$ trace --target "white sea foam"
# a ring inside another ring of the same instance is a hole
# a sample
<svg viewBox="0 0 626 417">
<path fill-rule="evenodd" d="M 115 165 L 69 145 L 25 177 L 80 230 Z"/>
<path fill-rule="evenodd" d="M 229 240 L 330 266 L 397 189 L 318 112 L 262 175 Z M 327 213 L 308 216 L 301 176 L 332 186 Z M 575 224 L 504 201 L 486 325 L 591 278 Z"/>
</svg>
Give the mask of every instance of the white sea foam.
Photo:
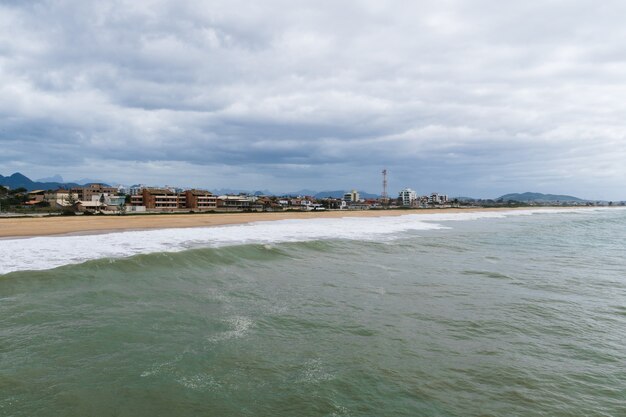
<svg viewBox="0 0 626 417">
<path fill-rule="evenodd" d="M 575 212 L 575 209 L 544 210 L 543 209 L 502 211 L 451 213 L 413 214 L 400 216 L 366 217 L 349 217 L 328 219 L 286 220 L 253 223 L 237 225 L 202 228 L 166 229 L 120 232 L 92 235 L 54 236 L 0 240 L 0 274 L 23 270 L 40 270 L 102 258 L 119 258 L 140 254 L 160 252 L 175 252 L 193 248 L 222 246 L 255 243 L 269 245 L 280 242 L 291 242 L 327 239 L 380 240 L 396 238 L 401 232 L 420 230 L 430 230 L 446 228 L 437 222 L 470 220 L 547 213 Z"/>
</svg>

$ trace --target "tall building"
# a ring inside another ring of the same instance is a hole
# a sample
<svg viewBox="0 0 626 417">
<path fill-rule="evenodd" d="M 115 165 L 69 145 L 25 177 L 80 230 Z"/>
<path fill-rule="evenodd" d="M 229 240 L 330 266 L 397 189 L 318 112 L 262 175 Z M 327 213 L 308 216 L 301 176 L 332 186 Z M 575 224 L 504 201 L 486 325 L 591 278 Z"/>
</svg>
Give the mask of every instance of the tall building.
<svg viewBox="0 0 626 417">
<path fill-rule="evenodd" d="M 344 194 L 343 200 L 347 202 L 355 203 L 359 201 L 360 201 L 360 196 L 357 190 L 351 190 L 353 191 Z"/>
<path fill-rule="evenodd" d="M 417 200 L 417 196 L 416 192 L 409 188 L 405 188 L 399 192 L 399 197 L 398 197 L 402 206 L 408 207 L 412 206 L 413 202 Z"/>
</svg>

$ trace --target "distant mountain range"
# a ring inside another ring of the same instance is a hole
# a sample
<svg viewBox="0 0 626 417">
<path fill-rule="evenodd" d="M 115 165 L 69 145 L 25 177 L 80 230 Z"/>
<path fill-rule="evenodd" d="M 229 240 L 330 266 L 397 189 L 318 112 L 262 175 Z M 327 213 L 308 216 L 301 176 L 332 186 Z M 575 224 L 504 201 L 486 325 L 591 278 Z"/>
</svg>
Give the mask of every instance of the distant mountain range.
<svg viewBox="0 0 626 417">
<path fill-rule="evenodd" d="M 312 195 L 317 199 L 326 198 L 330 197 L 333 198 L 343 198 L 344 194 L 351 190 L 336 190 L 334 191 L 326 191 L 318 192 Z M 376 199 L 380 197 L 379 195 L 369 193 L 362 191 L 358 191 L 361 198 L 368 199 Z"/>
<path fill-rule="evenodd" d="M 75 187 L 80 185 L 76 183 L 66 183 L 53 181 L 49 182 L 32 181 L 32 180 L 20 173 L 15 173 L 7 177 L 0 175 L 0 185 L 10 187 L 11 189 L 24 188 L 29 191 L 38 190 L 45 190 L 62 188 Z"/>
<path fill-rule="evenodd" d="M 96 183 L 105 183 L 107 182 L 100 179 L 87 178 L 83 178 L 76 180 L 65 181 L 61 175 L 57 174 L 55 176 L 43 178 L 37 179 L 36 178 L 35 182 L 41 182 L 48 183 L 46 182 L 65 183 L 74 183 L 82 185 Z"/>
<path fill-rule="evenodd" d="M 517 193 L 507 194 L 500 197 L 496 200 L 510 201 L 529 202 L 581 202 L 588 201 L 577 197 L 566 195 L 543 194 L 541 193 L 526 192 L 524 193 Z"/>
<path fill-rule="evenodd" d="M 97 182 L 101 183 L 103 181 L 87 179 L 87 178 L 73 182 L 63 182 L 63 178 L 59 175 L 55 175 L 51 177 L 43 178 L 33 181 L 19 172 L 8 176 L 0 175 L 0 185 L 8 187 L 12 189 L 20 188 L 24 188 L 30 191 L 41 189 L 45 190 L 63 188 L 77 187 L 86 184 Z M 527 192 L 523 193 L 513 193 L 504 195 L 493 200 L 527 202 L 582 202 L 589 201 L 573 196 L 536 193 L 532 192 Z M 303 196 L 312 196 L 317 199 L 328 198 L 342 198 L 348 190 L 334 190 L 318 192 L 310 189 L 304 189 L 296 191 L 276 195 Z M 221 188 L 223 189 L 211 190 L 215 195 L 229 194 L 250 193 L 250 191 Z M 375 199 L 381 196 L 369 193 L 363 191 L 359 191 L 361 197 L 367 199 Z M 269 190 L 254 191 L 250 194 L 261 195 L 273 195 Z M 465 197 L 457 197 L 458 200 L 471 201 L 482 200 L 480 199 Z"/>
</svg>

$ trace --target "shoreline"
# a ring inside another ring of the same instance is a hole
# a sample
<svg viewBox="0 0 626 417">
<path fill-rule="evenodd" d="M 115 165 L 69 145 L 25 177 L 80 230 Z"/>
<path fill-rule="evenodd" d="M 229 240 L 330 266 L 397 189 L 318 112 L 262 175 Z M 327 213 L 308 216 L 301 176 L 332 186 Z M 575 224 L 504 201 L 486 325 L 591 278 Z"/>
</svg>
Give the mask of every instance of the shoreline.
<svg viewBox="0 0 626 417">
<path fill-rule="evenodd" d="M 166 214 L 115 216 L 80 216 L 28 218 L 8 218 L 0 220 L 0 240 L 48 236 L 92 235 L 131 231 L 178 228 L 191 228 L 246 224 L 256 222 L 296 219 L 336 218 L 357 217 L 379 217 L 398 216 L 418 214 L 479 212 L 523 210 L 550 210 L 568 208 L 551 206 L 552 207 L 482 208 L 456 208 L 348 211 L 297 212 L 208 213 L 180 214 L 174 215 Z"/>
</svg>

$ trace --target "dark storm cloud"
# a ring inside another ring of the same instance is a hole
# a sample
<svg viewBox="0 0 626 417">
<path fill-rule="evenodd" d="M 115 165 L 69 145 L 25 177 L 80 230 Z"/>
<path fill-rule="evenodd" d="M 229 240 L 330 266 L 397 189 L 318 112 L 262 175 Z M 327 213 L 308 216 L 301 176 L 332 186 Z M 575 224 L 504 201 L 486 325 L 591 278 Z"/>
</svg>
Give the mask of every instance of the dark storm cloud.
<svg viewBox="0 0 626 417">
<path fill-rule="evenodd" d="M 621 2 L 566 1 L 506 3 L 491 0 L 402 2 L 348 1 L 344 2 L 132 1 L 58 1 L 0 2 L 0 137 L 2 174 L 20 170 L 35 177 L 56 173 L 79 178 L 97 171 L 110 180 L 276 189 L 361 187 L 377 192 L 381 167 L 389 168 L 394 189 L 409 185 L 423 192 L 437 190 L 454 194 L 494 195 L 500 192 L 530 190 L 581 194 L 585 197 L 623 198 L 620 187 L 626 177 L 626 100 L 626 49 L 623 45 L 625 5 Z"/>
</svg>

